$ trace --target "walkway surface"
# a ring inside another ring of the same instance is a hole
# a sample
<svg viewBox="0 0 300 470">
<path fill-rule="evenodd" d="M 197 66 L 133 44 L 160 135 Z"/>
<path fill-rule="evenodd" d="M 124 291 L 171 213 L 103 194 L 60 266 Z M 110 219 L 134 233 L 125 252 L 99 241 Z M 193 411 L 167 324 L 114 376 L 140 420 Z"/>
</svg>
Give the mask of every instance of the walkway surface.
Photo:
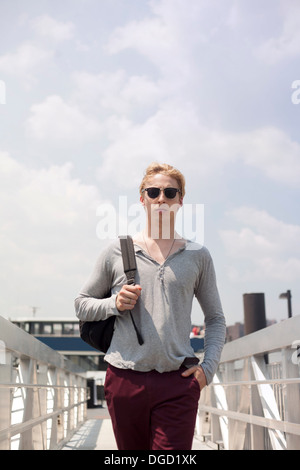
<svg viewBox="0 0 300 470">
<path fill-rule="evenodd" d="M 73 436 L 71 440 L 61 449 L 63 450 L 117 450 L 117 448 L 108 411 L 106 407 L 101 408 L 87 409 L 87 420 Z M 192 450 L 214 450 L 207 445 L 195 436 L 193 444 Z"/>
</svg>

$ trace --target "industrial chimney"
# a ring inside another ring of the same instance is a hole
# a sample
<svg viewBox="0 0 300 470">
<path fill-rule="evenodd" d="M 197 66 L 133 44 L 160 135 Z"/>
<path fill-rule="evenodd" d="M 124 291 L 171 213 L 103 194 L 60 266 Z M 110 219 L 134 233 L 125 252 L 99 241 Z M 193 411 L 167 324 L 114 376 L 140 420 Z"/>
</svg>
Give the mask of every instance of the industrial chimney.
<svg viewBox="0 0 300 470">
<path fill-rule="evenodd" d="M 264 293 L 252 293 L 243 295 L 244 309 L 244 334 L 247 335 L 261 329 L 266 328 L 265 302 Z"/>
</svg>

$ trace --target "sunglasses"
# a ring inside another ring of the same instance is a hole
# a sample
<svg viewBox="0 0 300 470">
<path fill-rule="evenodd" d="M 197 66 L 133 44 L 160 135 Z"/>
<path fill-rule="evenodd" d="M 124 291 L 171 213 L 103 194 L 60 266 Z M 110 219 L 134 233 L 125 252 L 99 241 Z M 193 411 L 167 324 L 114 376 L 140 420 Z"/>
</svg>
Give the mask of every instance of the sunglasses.
<svg viewBox="0 0 300 470">
<path fill-rule="evenodd" d="M 163 191 L 166 198 L 170 199 L 174 199 L 175 198 L 177 193 L 181 193 L 181 190 L 176 188 L 167 187 L 167 188 L 162 189 L 155 187 L 149 187 L 151 188 L 146 188 L 142 190 L 142 192 L 147 191 L 148 196 L 152 199 L 153 199 L 157 198 L 160 194 L 161 191 Z"/>
</svg>

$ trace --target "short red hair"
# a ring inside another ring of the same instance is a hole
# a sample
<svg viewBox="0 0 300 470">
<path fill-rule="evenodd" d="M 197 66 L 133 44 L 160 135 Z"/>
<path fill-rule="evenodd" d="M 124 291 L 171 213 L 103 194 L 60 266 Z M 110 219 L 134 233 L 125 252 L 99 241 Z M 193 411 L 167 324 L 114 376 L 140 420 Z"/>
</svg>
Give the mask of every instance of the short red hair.
<svg viewBox="0 0 300 470">
<path fill-rule="evenodd" d="M 185 179 L 182 173 L 174 167 L 170 165 L 164 163 L 162 164 L 157 162 L 153 162 L 147 168 L 144 176 L 142 181 L 140 185 L 140 193 L 142 196 L 142 191 L 146 186 L 147 180 L 151 177 L 157 174 L 162 174 L 174 178 L 177 182 L 179 186 L 181 193 L 181 197 L 184 197 L 185 193 Z"/>
</svg>

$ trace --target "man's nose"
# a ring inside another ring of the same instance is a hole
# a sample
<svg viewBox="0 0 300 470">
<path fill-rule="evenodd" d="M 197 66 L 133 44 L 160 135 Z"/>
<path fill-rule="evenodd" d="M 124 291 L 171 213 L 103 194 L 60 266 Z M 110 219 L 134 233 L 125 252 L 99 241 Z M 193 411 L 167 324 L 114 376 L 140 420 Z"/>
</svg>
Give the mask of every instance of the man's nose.
<svg viewBox="0 0 300 470">
<path fill-rule="evenodd" d="M 163 190 L 160 190 L 160 192 L 158 198 L 158 202 L 165 202 L 165 195 Z"/>
</svg>

